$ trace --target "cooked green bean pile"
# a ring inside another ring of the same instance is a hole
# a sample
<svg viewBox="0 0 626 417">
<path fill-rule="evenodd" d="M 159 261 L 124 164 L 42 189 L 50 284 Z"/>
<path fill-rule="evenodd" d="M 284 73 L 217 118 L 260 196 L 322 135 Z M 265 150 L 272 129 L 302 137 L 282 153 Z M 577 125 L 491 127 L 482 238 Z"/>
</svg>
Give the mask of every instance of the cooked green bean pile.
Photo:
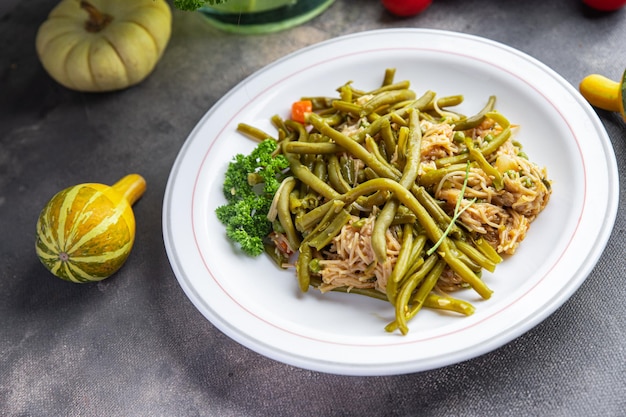
<svg viewBox="0 0 626 417">
<path fill-rule="evenodd" d="M 511 254 L 523 238 L 528 225 L 548 201 L 551 188 L 544 171 L 529 162 L 520 145 L 511 139 L 515 127 L 495 109 L 495 97 L 489 97 L 484 108 L 469 117 L 450 110 L 463 101 L 463 95 L 439 97 L 432 90 L 417 96 L 407 81 L 395 82 L 395 69 L 387 69 L 379 87 L 369 91 L 357 89 L 349 82 L 339 87 L 337 97 L 301 97 L 312 105 L 304 123 L 276 116 L 271 119 L 278 133 L 271 135 L 242 122 L 238 131 L 259 140 L 271 138 L 278 143 L 277 153 L 284 155 L 289 163 L 289 168 L 274 198 L 268 219 L 273 222 L 273 232 L 268 236 L 266 251 L 281 265 L 294 265 L 301 290 L 341 291 L 366 295 L 385 300 L 394 305 L 395 317 L 384 329 L 408 333 L 408 322 L 424 307 L 471 315 L 475 309 L 470 303 L 448 295 L 453 290 L 471 288 L 484 299 L 490 298 L 493 292 L 482 278 L 482 270 L 493 272 L 503 253 Z"/>
</svg>

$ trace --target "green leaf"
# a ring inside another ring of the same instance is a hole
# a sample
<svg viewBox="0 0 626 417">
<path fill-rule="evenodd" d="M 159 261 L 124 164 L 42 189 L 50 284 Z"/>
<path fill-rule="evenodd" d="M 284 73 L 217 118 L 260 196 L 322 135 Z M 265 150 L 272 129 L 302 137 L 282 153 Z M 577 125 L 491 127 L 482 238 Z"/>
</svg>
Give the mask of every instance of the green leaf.
<svg viewBox="0 0 626 417">
<path fill-rule="evenodd" d="M 185 11 L 195 11 L 202 7 L 206 5 L 214 5 L 226 3 L 229 0 L 174 0 L 174 5 L 177 9 Z"/>
</svg>

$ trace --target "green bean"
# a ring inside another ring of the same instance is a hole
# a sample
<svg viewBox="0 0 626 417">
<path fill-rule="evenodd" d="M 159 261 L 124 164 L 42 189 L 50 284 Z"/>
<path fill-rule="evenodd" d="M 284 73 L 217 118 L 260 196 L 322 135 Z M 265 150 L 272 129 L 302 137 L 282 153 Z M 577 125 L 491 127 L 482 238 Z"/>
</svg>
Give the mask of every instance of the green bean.
<svg viewBox="0 0 626 417">
<path fill-rule="evenodd" d="M 309 234 L 303 239 L 302 244 L 307 244 L 319 250 L 331 241 L 333 236 L 338 233 L 343 225 L 347 223 L 350 219 L 350 215 L 344 210 L 345 204 L 338 200 L 332 200 L 332 203 L 321 220 Z M 327 240 L 328 240 L 325 244 L 321 244 Z"/>
<path fill-rule="evenodd" d="M 396 212 L 396 214 L 391 224 L 392 226 L 397 225 L 402 225 L 409 224 L 414 225 L 417 221 L 417 217 L 412 213 L 411 212 L 403 213 Z"/>
<path fill-rule="evenodd" d="M 481 153 L 486 156 L 488 156 L 492 154 L 510 138 L 511 134 L 511 130 L 508 126 L 502 130 L 492 141 L 488 143 L 488 145 L 481 149 Z"/>
<path fill-rule="evenodd" d="M 376 118 L 374 121 L 373 121 L 367 126 L 363 129 L 359 131 L 354 135 L 352 136 L 352 140 L 358 143 L 363 143 L 365 139 L 368 135 L 374 137 L 380 130 L 383 123 L 385 119 L 389 120 L 388 119 L 387 115 Z"/>
<path fill-rule="evenodd" d="M 415 100 L 404 100 L 406 101 L 401 101 L 394 103 L 387 108 L 387 113 L 389 114 L 396 111 L 397 110 L 405 108 L 410 107 L 414 101 Z"/>
<path fill-rule="evenodd" d="M 427 237 L 423 234 L 419 234 L 415 237 L 413 247 L 410 256 L 409 267 L 405 273 L 401 278 L 400 276 L 400 282 L 404 282 L 407 278 L 420 268 L 424 261 L 423 254 L 423 250 L 427 241 Z"/>
<path fill-rule="evenodd" d="M 351 86 L 347 85 L 343 85 L 345 86 L 340 87 L 339 91 L 341 99 L 346 102 L 352 102 L 353 98 L 353 94 Z"/>
<path fill-rule="evenodd" d="M 356 294 L 372 298 L 383 301 L 387 301 L 386 295 L 379 291 L 375 289 L 371 288 L 363 288 L 349 287 L 344 286 L 340 287 L 335 287 L 330 291 L 337 292 L 353 294 Z M 310 279 L 311 286 L 318 288 L 322 285 L 322 281 L 319 277 L 311 276 L 311 281 Z"/>
<path fill-rule="evenodd" d="M 377 262 L 381 264 L 385 263 L 387 259 L 387 255 L 386 232 L 393 222 L 399 202 L 394 198 L 390 198 L 385 204 L 375 220 L 371 236 L 371 245 Z"/>
<path fill-rule="evenodd" d="M 253 139 L 258 141 L 262 141 L 266 139 L 272 139 L 277 140 L 273 136 L 268 134 L 262 130 L 253 126 L 249 125 L 245 123 L 239 123 L 237 127 L 237 131 Z"/>
<path fill-rule="evenodd" d="M 388 161 L 381 152 L 380 148 L 376 142 L 373 138 L 368 136 L 365 141 L 365 149 L 373 155 L 377 159 L 379 163 L 387 167 L 391 171 L 396 170 Z"/>
<path fill-rule="evenodd" d="M 502 262 L 502 258 L 492 246 L 483 238 L 481 238 L 474 240 L 474 244 L 477 249 L 492 262 L 496 264 Z"/>
<path fill-rule="evenodd" d="M 290 209 L 290 196 L 296 185 L 296 181 L 293 177 L 289 177 L 282 181 L 284 182 L 279 189 L 280 193 L 278 197 L 277 206 L 277 215 L 282 228 L 284 229 L 286 235 L 291 249 L 294 251 L 300 246 L 300 240 L 295 229 L 292 219 Z"/>
<path fill-rule="evenodd" d="M 458 240 L 459 241 L 454 241 L 455 245 L 459 251 L 463 252 L 467 256 L 474 262 L 490 272 L 495 272 L 496 264 L 487 257 L 479 250 L 474 246 L 464 241 Z"/>
<path fill-rule="evenodd" d="M 419 184 L 426 187 L 432 186 L 439 183 L 443 177 L 453 172 L 460 171 L 458 172 L 464 171 L 466 167 L 466 163 L 456 164 L 450 165 L 440 168 L 428 171 L 421 175 L 419 180 Z"/>
<path fill-rule="evenodd" d="M 417 110 L 422 111 L 425 107 L 429 105 L 436 96 L 435 92 L 428 90 L 420 97 L 411 102 L 410 104 L 403 108 L 396 111 L 397 115 L 403 116 L 407 113 L 409 109 L 413 108 Z"/>
<path fill-rule="evenodd" d="M 407 317 L 407 311 L 411 295 L 415 289 L 424 279 L 427 275 L 435 266 L 438 262 L 438 255 L 432 255 L 426 259 L 426 260 L 420 269 L 412 275 L 409 278 L 403 285 L 399 292 L 394 305 L 395 307 L 395 320 L 386 326 L 385 330 L 390 332 L 398 328 L 403 335 L 408 334 Z"/>
<path fill-rule="evenodd" d="M 421 144 L 422 136 L 419 119 L 419 113 L 414 109 L 410 109 L 408 114 L 409 122 L 409 128 L 405 158 L 407 162 L 403 174 L 399 181 L 401 185 L 407 189 L 414 185 L 418 175 L 421 157 Z"/>
<path fill-rule="evenodd" d="M 263 244 L 265 253 L 270 257 L 276 266 L 282 269 L 287 269 L 286 265 L 289 261 L 288 257 L 281 251 L 277 249 L 274 243 L 265 241 Z"/>
<path fill-rule="evenodd" d="M 286 132 L 289 130 L 286 125 L 284 120 L 281 116 L 277 115 L 273 115 L 275 116 L 272 116 L 271 121 L 273 125 L 279 132 L 281 131 Z"/>
<path fill-rule="evenodd" d="M 385 86 L 393 84 L 395 76 L 396 70 L 395 68 L 388 68 L 385 70 L 382 86 Z"/>
<path fill-rule="evenodd" d="M 299 248 L 299 253 L 298 258 L 296 262 L 296 272 L 299 285 L 301 292 L 307 292 L 310 285 L 311 280 L 311 276 L 309 268 L 309 263 L 312 259 L 312 248 L 307 244 L 301 244 Z"/>
<path fill-rule="evenodd" d="M 370 125 L 364 124 L 363 128 L 353 135 L 352 134 L 351 139 L 360 144 L 362 144 L 367 136 L 376 136 L 380 130 L 383 122 L 386 117 L 377 115 L 375 115 L 379 117 L 375 117 L 373 112 L 368 119 L 370 121 Z"/>
<path fill-rule="evenodd" d="M 341 169 L 339 159 L 337 155 L 333 154 L 328 156 L 328 175 L 330 183 L 334 189 L 341 193 L 346 193 L 352 188 L 347 182 L 341 173 Z"/>
<path fill-rule="evenodd" d="M 450 249 L 455 256 L 469 268 L 469 269 L 477 274 L 481 273 L 482 269 L 479 263 L 477 262 L 465 252 L 459 249 L 456 243 L 463 242 L 462 240 L 453 239 L 449 239 L 448 242 L 450 246 Z"/>
<path fill-rule="evenodd" d="M 292 131 L 297 135 L 293 140 L 296 141 L 308 142 L 309 140 L 308 138 L 309 134 L 306 128 L 300 123 L 296 122 L 292 120 L 285 120 L 285 126 Z"/>
<path fill-rule="evenodd" d="M 285 144 L 284 151 L 285 152 L 296 154 L 313 154 L 317 155 L 332 154 L 339 153 L 343 151 L 341 147 L 333 143 L 327 142 L 311 142 L 291 141 Z"/>
<path fill-rule="evenodd" d="M 419 286 L 410 300 L 410 309 L 408 305 L 405 308 L 406 312 L 404 316 L 404 320 L 410 320 L 420 311 L 429 295 L 436 284 L 446 265 L 445 261 L 439 260 L 428 273 Z M 387 331 L 393 331 L 394 324 L 393 322 L 388 325 Z M 398 320 L 396 319 L 396 324 L 398 324 Z"/>
<path fill-rule="evenodd" d="M 336 100 L 336 98 L 331 97 L 317 96 L 314 97 L 301 97 L 301 100 L 307 100 L 311 101 L 313 110 L 318 111 L 325 109 L 332 108 L 332 102 Z"/>
<path fill-rule="evenodd" d="M 314 226 L 306 236 L 303 241 L 303 243 L 311 239 L 313 234 L 327 226 L 335 215 L 342 209 L 348 205 L 343 202 L 339 200 L 331 200 L 318 208 L 323 208 L 322 216 L 313 226 Z"/>
<path fill-rule="evenodd" d="M 381 190 L 374 193 L 367 197 L 357 199 L 357 201 L 360 206 L 366 209 L 371 209 L 375 206 L 379 206 L 384 204 L 390 197 L 391 193 L 385 190 Z"/>
<path fill-rule="evenodd" d="M 438 249 L 440 255 L 452 269 L 484 299 L 489 299 L 493 291 L 489 287 L 458 257 L 453 254 L 448 245 L 448 238 L 442 242 Z"/>
<path fill-rule="evenodd" d="M 309 133 L 302 124 L 299 123 L 292 120 L 286 120 L 285 124 L 289 131 L 293 133 L 293 136 L 281 142 L 281 149 L 284 155 L 289 159 L 300 162 L 303 166 L 309 170 L 313 169 L 316 158 L 316 155 L 304 154 L 302 161 L 298 160 L 294 154 L 289 153 L 284 149 L 292 142 L 300 142 L 305 143 L 309 142 Z"/>
<path fill-rule="evenodd" d="M 504 129 L 510 127 L 510 123 L 508 119 L 496 110 L 494 110 L 487 113 L 486 116 L 487 117 L 493 120 L 498 124 Z"/>
<path fill-rule="evenodd" d="M 373 171 L 370 167 L 365 167 L 364 169 L 360 170 L 357 176 L 358 180 L 358 183 L 362 183 L 363 181 L 377 178 L 381 177 Z"/>
<path fill-rule="evenodd" d="M 483 154 L 479 149 L 475 147 L 472 139 L 468 137 L 465 138 L 465 143 L 468 149 L 469 154 L 469 158 L 477 163 L 480 167 L 488 176 L 493 177 L 493 184 L 496 190 L 500 190 L 504 187 L 503 180 L 501 173 L 493 166 L 488 162 Z"/>
<path fill-rule="evenodd" d="M 347 183 L 351 185 L 355 184 L 357 179 L 354 165 L 354 161 L 350 158 L 349 158 L 344 155 L 342 155 L 339 160 L 340 163 L 341 173 Z"/>
<path fill-rule="evenodd" d="M 407 126 L 408 122 L 406 121 L 404 117 L 408 111 L 406 113 L 402 112 L 403 115 L 400 115 L 399 112 L 394 111 L 394 112 L 389 114 L 389 118 L 390 122 L 396 124 L 400 126 Z"/>
<path fill-rule="evenodd" d="M 403 238 L 400 250 L 395 264 L 389 277 L 388 278 L 385 291 L 389 302 L 394 304 L 397 293 L 398 284 L 405 273 L 408 270 L 411 253 L 412 253 L 414 236 L 413 233 L 413 228 L 410 224 L 403 227 Z"/>
<path fill-rule="evenodd" d="M 411 100 L 415 98 L 415 93 L 413 90 L 405 89 L 399 90 L 390 90 L 379 93 L 363 104 L 360 116 L 365 116 L 373 112 L 380 107 L 385 105 L 389 105 L 400 101 Z"/>
<path fill-rule="evenodd" d="M 432 102 L 422 110 L 434 110 L 435 108 L 434 103 L 436 102 L 438 108 L 443 109 L 443 108 L 456 106 L 460 104 L 464 101 L 464 95 L 453 95 L 451 96 L 439 97 L 436 101 L 432 101 Z"/>
<path fill-rule="evenodd" d="M 312 132 L 308 134 L 308 142 L 313 143 L 331 143 L 329 137 L 325 136 L 318 132 Z"/>
<path fill-rule="evenodd" d="M 324 216 L 332 206 L 331 201 L 316 207 L 296 218 L 295 225 L 297 229 L 302 232 L 312 229 Z"/>
<path fill-rule="evenodd" d="M 399 82 L 387 84 L 380 87 L 374 90 L 367 92 L 366 95 L 378 95 L 385 92 L 396 90 L 406 90 L 410 88 L 410 83 L 407 79 Z"/>
<path fill-rule="evenodd" d="M 476 127 L 480 125 L 485 118 L 487 113 L 492 111 L 495 105 L 496 97 L 492 95 L 489 98 L 487 103 L 484 108 L 480 110 L 477 114 L 466 118 L 456 123 L 452 130 L 459 131 L 468 130 Z"/>
<path fill-rule="evenodd" d="M 337 198 L 340 194 L 329 185 L 318 177 L 308 168 L 302 164 L 294 154 L 288 153 L 284 153 L 289 162 L 292 173 L 302 182 L 321 195 L 329 199 Z"/>
<path fill-rule="evenodd" d="M 333 239 L 336 236 L 341 232 L 342 227 L 346 225 L 350 221 L 351 217 L 349 212 L 342 208 L 342 209 L 336 212 L 333 210 L 329 210 L 329 214 L 334 214 L 334 216 L 329 216 L 328 222 L 322 223 L 322 227 L 315 230 L 305 238 L 307 244 L 319 250 L 328 245 Z"/>
<path fill-rule="evenodd" d="M 360 106 L 354 103 L 341 100 L 335 100 L 332 105 L 334 109 L 344 113 L 347 113 L 356 117 L 360 116 L 363 110 L 362 106 Z"/>
<path fill-rule="evenodd" d="M 421 110 L 420 115 L 423 120 L 425 120 L 429 121 L 433 123 L 437 123 L 441 118 L 438 114 L 437 117 L 435 117 L 430 113 L 427 111 L 422 111 Z"/>
<path fill-rule="evenodd" d="M 463 300 L 461 300 L 447 296 L 441 296 L 437 294 L 431 292 L 424 301 L 424 307 L 443 310 L 451 311 L 459 313 L 468 316 L 473 314 L 475 310 L 474 306 L 467 302 Z"/>
<path fill-rule="evenodd" d="M 363 96 L 368 93 L 366 93 L 366 91 L 354 88 L 352 84 L 352 80 L 343 85 L 338 91 L 340 91 L 340 92 L 344 89 L 349 89 L 352 96 L 351 100 L 346 100 L 348 101 L 352 101 L 352 100 Z"/>
<path fill-rule="evenodd" d="M 295 213 L 302 210 L 304 208 L 303 205 L 302 201 L 299 197 L 299 193 L 298 190 L 294 189 L 292 193 L 289 194 L 289 208 L 290 212 Z"/>
<path fill-rule="evenodd" d="M 320 205 L 320 195 L 314 190 L 304 183 L 300 181 L 298 185 L 299 187 L 298 196 L 302 196 L 299 200 L 302 209 L 307 210 L 312 210 Z"/>
<path fill-rule="evenodd" d="M 381 136 L 383 140 L 384 148 L 387 154 L 392 156 L 395 151 L 396 145 L 396 141 L 395 137 L 391 128 L 391 123 L 390 125 L 389 119 L 385 118 L 382 123 L 380 130 Z"/>
<path fill-rule="evenodd" d="M 327 169 L 326 161 L 323 158 L 317 157 L 314 164 L 313 174 L 322 181 L 326 184 L 328 184 L 328 180 Z M 331 188 L 333 187 L 328 186 Z"/>
<path fill-rule="evenodd" d="M 345 120 L 345 116 L 338 112 L 335 113 L 326 115 L 325 115 L 321 113 L 318 113 L 324 120 L 329 126 L 336 126 L 342 124 Z"/>
<path fill-rule="evenodd" d="M 288 130 L 279 129 L 278 132 L 277 142 L 280 143 L 284 140 L 289 139 Z M 280 147 L 277 147 L 277 148 L 274 153 L 274 155 L 276 155 L 280 153 L 281 151 Z"/>
<path fill-rule="evenodd" d="M 401 126 L 398 131 L 397 138 L 397 145 L 398 165 L 403 167 L 406 160 L 406 149 L 407 143 L 409 136 L 409 128 L 406 126 Z"/>
<path fill-rule="evenodd" d="M 368 115 L 363 119 L 367 120 L 370 123 L 372 123 L 381 118 L 382 117 L 380 113 L 380 112 L 385 109 L 379 108 L 377 112 L 373 112 Z M 361 127 L 364 125 L 366 125 L 366 123 L 361 123 Z M 389 106 L 386 106 L 386 110 L 388 107 Z"/>
</svg>

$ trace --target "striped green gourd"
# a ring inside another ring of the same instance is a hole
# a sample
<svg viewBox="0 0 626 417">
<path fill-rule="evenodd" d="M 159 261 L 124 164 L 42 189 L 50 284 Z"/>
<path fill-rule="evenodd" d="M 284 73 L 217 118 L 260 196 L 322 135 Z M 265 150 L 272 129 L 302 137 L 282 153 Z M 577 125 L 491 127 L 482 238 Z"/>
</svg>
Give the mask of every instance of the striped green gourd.
<svg viewBox="0 0 626 417">
<path fill-rule="evenodd" d="M 112 275 L 122 266 L 130 254 L 135 239 L 135 219 L 132 206 L 146 190 L 146 183 L 144 178 L 137 174 L 129 174 L 111 186 L 94 183 L 81 184 L 67 188 L 54 195 L 41 212 L 37 224 L 36 253 L 45 267 L 58 277 L 71 282 L 82 283 L 100 281 Z"/>
</svg>

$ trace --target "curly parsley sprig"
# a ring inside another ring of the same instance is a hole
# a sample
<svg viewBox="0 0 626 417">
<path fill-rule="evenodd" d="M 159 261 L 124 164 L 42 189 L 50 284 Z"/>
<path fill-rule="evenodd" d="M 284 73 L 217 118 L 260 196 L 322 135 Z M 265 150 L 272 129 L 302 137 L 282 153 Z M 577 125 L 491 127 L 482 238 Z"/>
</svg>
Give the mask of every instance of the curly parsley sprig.
<svg viewBox="0 0 626 417">
<path fill-rule="evenodd" d="M 217 208 L 216 213 L 217 217 L 226 227 L 226 234 L 229 239 L 240 246 L 245 253 L 251 256 L 257 256 L 264 252 L 263 240 L 272 230 L 272 224 L 267 217 L 274 196 L 285 176 L 284 170 L 289 167 L 289 163 L 283 155 L 273 155 L 278 146 L 274 139 L 266 139 L 258 144 L 256 148 L 248 155 L 239 154 L 230 162 L 225 175 L 223 190 L 227 203 Z"/>
</svg>

